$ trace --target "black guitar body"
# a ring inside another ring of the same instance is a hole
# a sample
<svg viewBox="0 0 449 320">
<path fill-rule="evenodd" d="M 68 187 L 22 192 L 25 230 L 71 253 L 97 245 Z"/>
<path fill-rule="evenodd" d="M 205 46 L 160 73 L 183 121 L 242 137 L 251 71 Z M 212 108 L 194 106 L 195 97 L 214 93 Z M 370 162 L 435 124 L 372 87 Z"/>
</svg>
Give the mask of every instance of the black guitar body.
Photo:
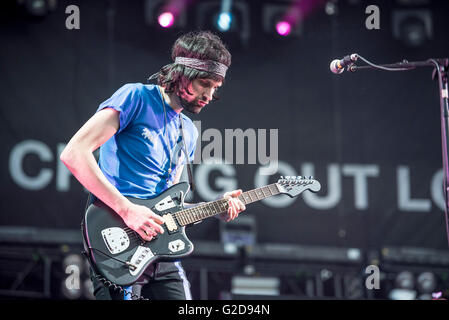
<svg viewBox="0 0 449 320">
<path fill-rule="evenodd" d="M 163 224 L 164 232 L 149 242 L 143 241 L 137 233 L 128 228 L 120 216 L 98 199 L 87 208 L 82 226 L 84 246 L 92 265 L 97 273 L 118 285 L 125 286 L 132 284 L 142 275 L 149 265 L 157 261 L 173 261 L 190 254 L 194 248 L 193 244 L 187 237 L 185 233 L 185 227 L 180 225 L 174 214 L 183 209 L 184 199 L 189 190 L 189 183 L 183 182 L 171 187 L 156 197 L 149 199 L 142 199 L 128 198 L 134 203 L 147 206 L 155 213 L 170 220 Z"/>
</svg>

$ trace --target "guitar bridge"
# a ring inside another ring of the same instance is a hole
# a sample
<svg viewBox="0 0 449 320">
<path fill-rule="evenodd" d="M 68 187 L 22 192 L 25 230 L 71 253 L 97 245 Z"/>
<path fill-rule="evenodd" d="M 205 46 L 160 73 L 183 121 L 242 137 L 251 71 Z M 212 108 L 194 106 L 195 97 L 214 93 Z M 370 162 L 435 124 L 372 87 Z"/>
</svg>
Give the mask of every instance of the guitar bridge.
<svg viewBox="0 0 449 320">
<path fill-rule="evenodd" d="M 127 266 L 128 266 L 131 271 L 133 271 L 137 269 L 137 266 L 136 266 L 131 263 L 126 261 L 127 262 L 125 262 Z"/>
</svg>

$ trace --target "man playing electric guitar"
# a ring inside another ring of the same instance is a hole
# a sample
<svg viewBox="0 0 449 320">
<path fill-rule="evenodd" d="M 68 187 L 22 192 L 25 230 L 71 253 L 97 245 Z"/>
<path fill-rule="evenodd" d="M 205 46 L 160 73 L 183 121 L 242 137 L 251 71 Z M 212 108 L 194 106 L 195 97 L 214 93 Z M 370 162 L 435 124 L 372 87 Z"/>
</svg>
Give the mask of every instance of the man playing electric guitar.
<svg viewBox="0 0 449 320">
<path fill-rule="evenodd" d="M 60 159 L 84 187 L 121 217 L 126 225 L 140 236 L 145 241 L 150 241 L 164 230 L 161 226 L 165 221 L 148 207 L 132 203 L 127 197 L 146 199 L 156 196 L 179 181 L 185 163 L 193 160 L 198 132 L 190 119 L 180 112 L 184 110 L 197 114 L 215 97 L 216 89 L 221 86 L 231 62 L 231 55 L 219 38 L 210 32 L 192 32 L 178 38 L 172 48 L 172 63 L 163 67 L 151 79 L 157 79 L 157 85 L 126 84 L 100 105 L 97 111 L 79 130 L 71 139 L 61 154 Z M 180 262 L 155 262 L 132 287 L 133 292 L 151 299 L 191 299 L 190 286 Z M 225 221 L 235 219 L 246 207 L 238 197 L 243 191 L 237 190 L 226 193 L 223 197 L 228 200 L 229 210 L 218 216 Z M 107 287 L 93 275 L 94 293 L 97 299 L 123 300 L 125 295 Z M 100 156 L 98 165 L 92 153 L 100 147 Z"/>
</svg>

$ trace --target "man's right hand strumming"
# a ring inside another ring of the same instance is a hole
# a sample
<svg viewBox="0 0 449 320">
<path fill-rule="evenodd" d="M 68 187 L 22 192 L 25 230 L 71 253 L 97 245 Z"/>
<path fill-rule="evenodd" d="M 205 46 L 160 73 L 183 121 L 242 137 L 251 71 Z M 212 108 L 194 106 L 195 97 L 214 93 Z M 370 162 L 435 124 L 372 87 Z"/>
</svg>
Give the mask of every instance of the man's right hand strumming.
<svg viewBox="0 0 449 320">
<path fill-rule="evenodd" d="M 146 241 L 150 241 L 159 233 L 164 233 L 164 228 L 160 225 L 164 223 L 164 221 L 159 215 L 155 214 L 152 210 L 147 207 L 140 205 L 135 204 L 130 202 L 131 203 L 126 207 L 127 208 L 118 214 L 122 217 L 127 226 L 138 233 L 141 238 Z"/>
</svg>

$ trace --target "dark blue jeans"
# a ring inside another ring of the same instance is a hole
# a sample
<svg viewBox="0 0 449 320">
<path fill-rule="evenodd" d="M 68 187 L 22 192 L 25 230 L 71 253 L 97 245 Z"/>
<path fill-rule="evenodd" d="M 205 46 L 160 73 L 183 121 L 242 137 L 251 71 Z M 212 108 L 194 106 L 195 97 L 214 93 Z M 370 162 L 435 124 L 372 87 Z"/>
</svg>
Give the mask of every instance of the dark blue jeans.
<svg viewBox="0 0 449 320">
<path fill-rule="evenodd" d="M 145 272 L 139 280 L 130 287 L 123 287 L 125 289 L 150 300 L 191 300 L 190 284 L 187 278 L 184 270 L 180 262 L 161 262 L 151 265 Z M 93 282 L 94 290 L 94 294 L 97 300 L 132 300 L 128 294 L 126 298 L 124 293 L 105 286 L 103 282 L 98 279 L 94 276 L 94 272 L 91 268 L 91 278 Z"/>
</svg>

